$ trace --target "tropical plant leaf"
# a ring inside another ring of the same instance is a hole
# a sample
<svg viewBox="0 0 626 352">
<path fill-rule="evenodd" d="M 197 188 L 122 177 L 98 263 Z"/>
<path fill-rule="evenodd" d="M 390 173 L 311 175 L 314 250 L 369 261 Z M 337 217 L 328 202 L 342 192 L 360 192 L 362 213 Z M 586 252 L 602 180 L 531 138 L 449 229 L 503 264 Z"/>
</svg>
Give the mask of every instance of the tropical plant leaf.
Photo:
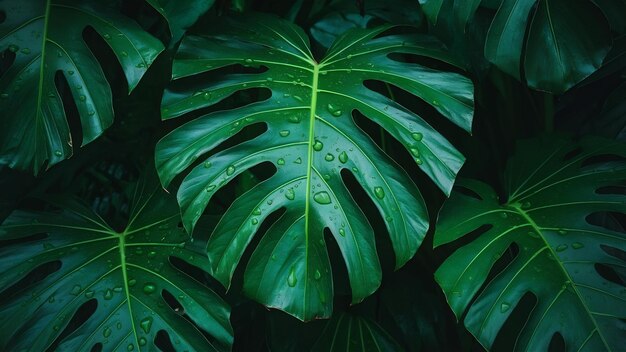
<svg viewBox="0 0 626 352">
<path fill-rule="evenodd" d="M 325 48 L 329 48 L 336 39 L 347 30 L 354 28 L 364 28 L 373 27 L 373 24 L 382 22 L 394 24 L 403 24 L 417 26 L 422 22 L 423 16 L 418 4 L 412 0 L 372 0 L 365 2 L 365 15 L 361 16 L 358 8 L 354 6 L 354 1 L 348 0 L 326 6 L 324 10 L 329 11 L 322 16 L 311 26 L 310 31 L 311 37 Z M 402 12 L 397 10 L 402 8 Z"/>
<path fill-rule="evenodd" d="M 109 85 L 99 63 L 83 38 L 83 33 L 89 26 L 105 40 L 121 64 L 130 92 L 134 88 L 158 54 L 164 49 L 162 43 L 143 30 L 137 23 L 100 1 L 83 1 L 61 0 L 31 1 L 5 0 L 0 2 L 0 12 L 7 14 L 5 20 L 0 25 L 0 50 L 2 57 L 12 63 L 0 76 L 0 109 L 3 113 L 0 134 L 0 162 L 22 170 L 32 169 L 37 174 L 44 165 L 52 166 L 72 155 L 73 143 L 62 98 L 55 80 L 59 76 L 66 79 L 78 112 L 82 129 L 82 145 L 87 144 L 97 138 L 113 121 L 112 97 Z"/>
<path fill-rule="evenodd" d="M 54 203 L 61 208 L 62 212 L 37 212 L 15 211 L 0 227 L 0 240 L 14 242 L 0 249 L 0 287 L 5 289 L 0 307 L 3 318 L 0 324 L 0 349 L 20 351 L 45 351 L 58 339 L 58 350 L 89 351 L 100 346 L 103 351 L 136 350 L 155 350 L 154 340 L 159 332 L 165 330 L 176 349 L 201 351 L 212 350 L 229 350 L 232 343 L 232 331 L 229 321 L 230 309 L 219 296 L 171 264 L 171 257 L 202 268 L 208 265 L 202 249 L 188 242 L 188 235 L 178 225 L 180 217 L 175 200 L 163 192 L 154 176 L 152 182 L 145 180 L 137 184 L 133 197 L 128 225 L 123 231 L 117 232 L 87 207 L 74 200 L 56 199 Z M 64 330 L 82 306 L 96 302 L 94 312 L 79 326 L 65 335 Z M 33 275 L 42 276 L 39 280 L 27 286 L 22 282 L 32 280 Z M 172 309 L 166 301 L 166 295 L 176 302 Z M 206 339 L 205 333 L 211 334 L 212 340 Z"/>
<path fill-rule="evenodd" d="M 487 34 L 484 50 L 485 57 L 505 72 L 519 80 L 525 80 L 530 87 L 554 93 L 562 93 L 595 72 L 601 65 L 611 46 L 611 33 L 609 22 L 599 7 L 591 0 L 577 1 L 573 2 L 565 0 L 502 0 Z M 481 4 L 480 0 L 453 0 L 454 4 L 446 11 L 445 15 L 454 17 L 458 30 L 463 30 Z M 441 3 L 438 7 L 434 6 L 441 1 L 425 1 L 430 7 L 423 8 L 427 15 L 433 10 L 429 20 L 434 23 L 442 10 Z M 607 0 L 602 6 L 607 7 L 616 0 Z"/>
<path fill-rule="evenodd" d="M 172 38 L 171 42 L 175 43 L 179 41 L 187 29 L 195 23 L 200 16 L 207 12 L 214 2 L 214 0 L 146 0 L 149 4 L 161 14 L 168 22 Z"/>
<path fill-rule="evenodd" d="M 548 136 L 540 139 L 522 141 L 518 147 L 518 154 L 510 160 L 505 178 L 506 196 L 501 202 L 493 188 L 479 181 L 469 180 L 459 181 L 464 191 L 455 191 L 441 210 L 434 239 L 435 248 L 460 239 L 470 242 L 457 249 L 434 274 L 458 319 L 467 311 L 464 324 L 486 348 L 490 348 L 501 328 L 507 321 L 524 295 L 533 294 L 537 300 L 517 338 L 516 350 L 536 351 L 547 350 L 554 333 L 560 333 L 568 349 L 581 351 L 622 350 L 624 340 L 624 320 L 626 316 L 626 290 L 622 281 L 611 277 L 611 272 L 624 277 L 626 242 L 626 234 L 589 222 L 592 214 L 609 212 L 626 214 L 626 198 L 623 193 L 626 182 L 626 148 L 621 143 L 595 138 L 588 138 L 576 143 L 564 138 Z M 520 251 L 499 274 L 487 282 L 489 274 L 498 260 L 512 245 Z"/>
<path fill-rule="evenodd" d="M 301 319 L 331 316 L 333 291 L 324 230 L 328 228 L 338 244 L 346 264 L 351 285 L 353 302 L 358 302 L 376 290 L 381 281 L 381 271 L 376 252 L 372 228 L 342 181 L 341 172 L 351 172 L 380 211 L 391 238 L 398 268 L 411 258 L 419 246 L 428 227 L 428 216 L 421 195 L 405 172 L 376 145 L 353 121 L 352 112 L 357 110 L 382 127 L 409 149 L 420 168 L 447 194 L 464 159 L 450 143 L 419 116 L 390 99 L 365 87 L 365 80 L 383 81 L 412 93 L 457 125 L 469 132 L 473 113 L 473 87 L 469 80 L 458 74 L 433 70 L 424 66 L 392 60 L 387 56 L 393 53 L 413 54 L 443 60 L 447 59 L 440 45 L 430 39 L 410 34 L 384 34 L 390 27 L 351 30 L 338 39 L 319 64 L 310 54 L 308 39 L 299 28 L 285 21 L 257 15 L 219 23 L 220 33 L 185 37 L 174 60 L 173 75 L 175 81 L 163 96 L 162 117 L 169 119 L 212 105 L 240 90 L 262 88 L 271 90 L 271 97 L 237 109 L 230 109 L 201 116 L 171 132 L 157 144 L 156 163 L 162 183 L 167 187 L 174 177 L 182 173 L 200 158 L 204 158 L 185 177 L 178 191 L 184 226 L 190 231 L 216 191 L 243 171 L 263 162 L 272 162 L 277 169 L 274 175 L 237 199 L 218 224 L 209 241 L 208 252 L 213 276 L 227 286 L 247 245 L 268 215 L 282 208 L 287 210 L 269 229 L 253 254 L 246 271 L 244 289 L 248 295 L 268 306 L 280 308 Z M 183 78 L 236 64 L 268 69 L 262 73 L 228 74 L 218 71 L 210 82 L 185 85 Z M 245 127 L 265 124 L 269 129 L 259 136 L 208 157 L 204 156 Z"/>
<path fill-rule="evenodd" d="M 431 23 L 436 24 L 438 19 L 439 13 L 441 9 L 443 4 L 443 0 L 418 0 L 424 13 Z"/>
<path fill-rule="evenodd" d="M 311 351 L 327 351 L 331 352 L 340 351 L 361 351 L 365 352 L 374 351 L 403 351 L 402 347 L 383 329 L 375 322 L 370 319 L 347 313 L 342 313 L 335 316 L 330 320 Z"/>
</svg>

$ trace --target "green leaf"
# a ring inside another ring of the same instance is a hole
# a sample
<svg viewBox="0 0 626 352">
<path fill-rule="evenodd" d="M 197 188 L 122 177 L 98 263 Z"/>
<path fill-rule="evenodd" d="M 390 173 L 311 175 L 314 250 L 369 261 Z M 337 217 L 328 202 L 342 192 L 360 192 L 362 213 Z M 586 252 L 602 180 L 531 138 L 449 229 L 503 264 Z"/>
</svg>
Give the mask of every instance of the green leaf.
<svg viewBox="0 0 626 352">
<path fill-rule="evenodd" d="M 106 41 L 121 65 L 130 91 L 135 87 L 155 58 L 163 49 L 162 43 L 143 30 L 137 23 L 98 1 L 78 1 L 61 0 L 33 1 L 5 0 L 0 3 L 0 11 L 6 14 L 6 19 L 0 25 L 0 51 L 11 63 L 0 79 L 0 111 L 4 113 L 0 135 L 0 162 L 22 170 L 30 169 L 37 174 L 44 165 L 52 166 L 72 155 L 73 143 L 61 94 L 54 78 L 58 76 L 66 80 L 79 115 L 84 145 L 99 137 L 113 122 L 112 97 L 109 85 L 98 61 L 83 39 L 83 33 L 86 28 L 91 28 Z"/>
<path fill-rule="evenodd" d="M 182 37 L 186 30 L 196 22 L 198 18 L 208 11 L 213 4 L 215 0 L 146 0 L 149 4 L 161 14 L 168 22 L 173 43 L 178 42 Z"/>
<path fill-rule="evenodd" d="M 458 74 L 438 71 L 423 66 L 389 59 L 390 53 L 405 53 L 447 60 L 439 44 L 428 38 L 410 34 L 385 34 L 386 26 L 372 30 L 354 29 L 340 36 L 319 64 L 310 54 L 308 39 L 299 28 L 283 20 L 256 15 L 219 24 L 220 33 L 184 38 L 174 62 L 173 73 L 175 81 L 163 96 L 163 118 L 173 118 L 210 106 L 238 91 L 253 88 L 269 89 L 272 97 L 235 109 L 229 109 L 201 116 L 176 129 L 161 140 L 156 147 L 156 163 L 162 183 L 167 187 L 178 174 L 187 173 L 178 191 L 184 226 L 190 231 L 216 191 L 240 173 L 263 162 L 271 161 L 277 169 L 274 175 L 235 200 L 214 231 L 208 243 L 208 253 L 213 275 L 226 286 L 247 246 L 268 215 L 284 207 L 287 211 L 267 232 L 250 259 L 245 276 L 244 289 L 249 296 L 268 306 L 279 308 L 301 319 L 331 316 L 333 289 L 324 231 L 327 227 L 338 244 L 346 264 L 351 284 L 353 302 L 358 302 L 376 290 L 382 278 L 370 224 L 342 181 L 340 172 L 351 172 L 377 207 L 386 223 L 396 255 L 396 266 L 400 267 L 414 255 L 428 227 L 428 215 L 420 193 L 406 173 L 355 124 L 351 112 L 357 110 L 382 127 L 409 149 L 420 167 L 447 195 L 465 159 L 448 141 L 419 116 L 392 100 L 365 87 L 366 79 L 387 82 L 415 95 L 457 125 L 469 132 L 473 111 L 473 87 L 468 79 Z M 237 64 L 268 69 L 261 73 L 229 74 L 218 71 L 210 82 L 186 84 L 182 78 Z M 267 125 L 268 130 L 259 136 L 208 157 L 204 155 L 246 127 Z M 200 164 L 185 172 L 197 159 Z"/>
<path fill-rule="evenodd" d="M 428 19 L 431 23 L 436 24 L 438 19 L 439 13 L 441 9 L 443 4 L 443 0 L 418 0 L 424 13 Z"/>
<path fill-rule="evenodd" d="M 403 349 L 391 336 L 374 321 L 370 319 L 347 313 L 342 313 L 335 316 L 330 320 L 311 351 L 327 351 L 331 352 L 348 351 L 361 351 L 365 352 L 374 351 L 403 351 Z"/>
<path fill-rule="evenodd" d="M 626 181 L 626 149 L 623 144 L 596 138 L 588 138 L 576 143 L 566 139 L 548 136 L 540 139 L 522 141 L 518 147 L 518 154 L 510 160 L 505 178 L 506 196 L 501 203 L 493 188 L 479 181 L 469 180 L 460 182 L 461 190 L 454 192 L 441 211 L 434 240 L 435 248 L 462 239 L 468 244 L 459 247 L 434 274 L 457 317 L 461 318 L 465 312 L 465 326 L 487 348 L 491 347 L 498 333 L 525 294 L 533 294 L 537 300 L 518 336 L 516 350 L 534 351 L 547 350 L 554 333 L 561 334 L 569 350 L 621 350 L 624 340 L 623 321 L 626 317 L 626 289 L 604 273 L 613 270 L 623 277 L 625 266 L 626 235 L 590 222 L 592 214 L 607 212 L 626 213 L 626 200 L 622 191 Z M 487 282 L 488 275 L 500 257 L 509 254 L 508 249 L 513 245 L 520 250 L 499 274 Z"/>
<path fill-rule="evenodd" d="M 176 349 L 201 351 L 214 350 L 229 350 L 232 343 L 232 331 L 229 321 L 230 309 L 219 296 L 171 264 L 171 257 L 202 268 L 209 266 L 202 250 L 187 242 L 188 236 L 178 225 L 180 218 L 175 200 L 163 192 L 156 180 L 149 182 L 145 180 L 137 184 L 133 197 L 128 225 L 122 232 L 115 231 L 101 218 L 79 202 L 65 199 L 56 199 L 55 203 L 62 212 L 38 212 L 16 211 L 0 226 L 0 240 L 15 242 L 0 249 L 0 286 L 14 294 L 0 303 L 1 322 L 0 349 L 20 351 L 44 351 L 58 338 L 58 350 L 77 351 L 88 351 L 100 345 L 104 351 L 133 350 L 155 350 L 154 340 L 158 332 L 165 331 Z M 81 306 L 93 301 L 97 303 L 95 310 L 85 322 L 67 335 L 62 334 Z M 170 308 L 163 295 L 166 291 L 177 303 L 178 309 Z M 27 286 L 20 282 L 32 280 L 33 275 L 41 278 Z M 203 333 L 210 333 L 214 340 L 208 341 Z M 17 293 L 13 287 L 22 287 Z"/>
<path fill-rule="evenodd" d="M 523 66 L 525 80 L 530 87 L 555 93 L 562 93 L 591 74 L 600 67 L 611 46 L 611 32 L 606 19 L 598 7 L 590 1 L 542 0 L 504 0 L 499 8 L 488 32 L 484 50 L 487 59 L 512 76 L 521 79 Z"/>
</svg>

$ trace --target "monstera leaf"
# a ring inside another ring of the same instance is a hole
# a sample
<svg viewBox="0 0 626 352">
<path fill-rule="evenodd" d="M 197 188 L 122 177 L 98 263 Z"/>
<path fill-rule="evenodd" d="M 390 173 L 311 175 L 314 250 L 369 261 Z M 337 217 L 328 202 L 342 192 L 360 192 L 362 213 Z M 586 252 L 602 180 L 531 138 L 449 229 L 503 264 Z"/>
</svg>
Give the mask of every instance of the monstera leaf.
<svg viewBox="0 0 626 352">
<path fill-rule="evenodd" d="M 370 351 L 402 351 L 403 349 L 388 333 L 375 322 L 370 319 L 347 313 L 342 313 L 335 316 L 330 320 L 319 338 L 311 350 L 314 351 L 327 351 L 331 352 L 340 351 L 361 351 L 365 352 Z"/>
<path fill-rule="evenodd" d="M 301 319 L 331 316 L 333 289 L 324 231 L 329 228 L 343 255 L 351 284 L 353 302 L 358 302 L 376 290 L 381 280 L 381 270 L 375 247 L 373 230 L 342 180 L 341 172 L 352 173 L 379 210 L 390 234 L 398 267 L 410 260 L 420 244 L 428 227 L 428 215 L 421 195 L 405 172 L 379 148 L 353 121 L 352 112 L 357 110 L 386 130 L 409 149 L 417 165 L 447 194 L 464 159 L 451 144 L 419 116 L 384 96 L 365 87 L 365 80 L 378 80 L 397 86 L 417 96 L 463 129 L 470 130 L 473 108 L 472 83 L 461 75 L 389 59 L 391 53 L 403 53 L 445 59 L 445 55 L 433 40 L 408 34 L 385 35 L 386 27 L 371 30 L 355 29 L 340 36 L 319 64 L 310 54 L 308 39 L 300 28 L 276 18 L 256 15 L 218 24 L 219 33 L 188 37 L 183 40 L 173 66 L 174 83 L 164 94 L 162 110 L 164 118 L 169 119 L 210 106 L 238 91 L 255 87 L 271 90 L 271 97 L 242 107 L 203 115 L 171 132 L 157 144 L 156 165 L 163 184 L 167 187 L 176 175 L 187 173 L 178 191 L 184 226 L 190 231 L 216 191 L 240 173 L 263 162 L 272 162 L 276 168 L 275 174 L 235 200 L 215 229 L 207 245 L 212 275 L 227 286 L 244 251 L 267 216 L 283 208 L 287 211 L 269 229 L 252 255 L 245 276 L 244 289 L 248 295 L 268 306 L 280 308 Z M 253 66 L 265 71 L 261 73 L 228 74 L 218 71 L 210 82 L 188 86 L 180 79 L 232 65 Z M 266 125 L 268 130 L 259 136 L 209 156 L 204 155 L 246 127 L 253 125 Z"/>
<path fill-rule="evenodd" d="M 96 31 L 108 44 L 120 63 L 131 91 L 137 84 L 155 58 L 163 49 L 161 42 L 147 33 L 135 22 L 99 1 L 48 0 L 37 1 L 3 0 L 0 4 L 0 12 L 7 16 L 0 24 L 0 49 L 3 59 L 11 63 L 6 70 L 0 72 L 0 108 L 2 112 L 0 134 L 0 162 L 19 169 L 32 169 L 36 174 L 45 165 L 51 166 L 71 156 L 73 144 L 62 98 L 55 80 L 62 77 L 66 80 L 80 118 L 83 145 L 95 140 L 113 121 L 112 97 L 109 85 L 99 63 L 83 38 L 83 33 L 88 27 Z"/>
<path fill-rule="evenodd" d="M 121 233 L 113 230 L 104 220 L 76 201 L 59 200 L 55 203 L 62 208 L 62 212 L 34 212 L 16 211 L 0 227 L 0 241 L 14 243 L 0 248 L 0 287 L 5 288 L 0 308 L 3 318 L 0 324 L 0 349 L 18 351 L 46 351 L 56 340 L 60 351 L 84 351 L 155 350 L 155 337 L 164 330 L 177 350 L 205 351 L 210 350 L 229 350 L 232 343 L 232 332 L 229 322 L 229 309 L 219 296 L 171 264 L 173 258 L 201 268 L 208 265 L 202 248 L 196 249 L 188 241 L 188 235 L 178 225 L 180 217 L 175 200 L 163 192 L 157 180 L 140 182 L 134 192 L 128 225 Z M 93 306 L 93 313 L 86 317 L 85 306 Z M 76 317 L 83 317 L 84 323 L 76 327 Z M 208 341 L 204 333 L 210 334 L 213 338 Z M 41 277 L 33 282 L 33 277 Z"/>
<path fill-rule="evenodd" d="M 624 190 L 626 183 L 626 147 L 621 143 L 592 138 L 576 143 L 554 136 L 520 143 L 517 155 L 510 160 L 505 181 L 505 198 L 500 201 L 491 187 L 479 181 L 467 180 L 459 183 L 462 190 L 454 192 L 441 211 L 434 240 L 436 247 L 458 240 L 467 241 L 450 256 L 436 272 L 436 277 L 457 317 L 465 316 L 465 325 L 485 347 L 490 348 L 503 325 L 512 317 L 512 313 L 525 295 L 533 295 L 537 300 L 517 338 L 516 350 L 536 351 L 547 350 L 554 333 L 560 333 L 568 350 L 585 351 L 622 350 L 624 346 L 624 320 L 626 316 L 626 291 L 623 279 L 626 274 L 626 234 L 606 227 L 593 220 L 600 213 L 626 213 Z M 516 253 L 507 266 L 496 276 L 487 282 L 488 274 L 502 265 L 496 265 L 499 257 Z M 526 314 L 522 306 L 519 314 Z"/>
<path fill-rule="evenodd" d="M 204 14 L 213 4 L 215 0 L 146 0 L 149 4 L 161 14 L 168 22 L 173 43 L 174 43 L 180 40 L 187 28 L 194 24 L 200 16 Z"/>
<path fill-rule="evenodd" d="M 611 32 L 609 24 L 601 9 L 591 0 L 572 1 L 564 0 L 502 0 L 488 32 L 484 49 L 485 57 L 501 69 L 519 80 L 524 79 L 530 87 L 554 93 L 562 93 L 593 73 L 600 67 L 611 46 Z M 452 5 L 448 7 L 461 31 L 482 2 L 478 0 L 454 0 Z M 431 21 L 436 22 L 437 17 L 443 12 L 442 0 L 420 0 L 424 10 Z M 617 2 L 622 0 L 607 0 L 602 5 Z"/>
</svg>

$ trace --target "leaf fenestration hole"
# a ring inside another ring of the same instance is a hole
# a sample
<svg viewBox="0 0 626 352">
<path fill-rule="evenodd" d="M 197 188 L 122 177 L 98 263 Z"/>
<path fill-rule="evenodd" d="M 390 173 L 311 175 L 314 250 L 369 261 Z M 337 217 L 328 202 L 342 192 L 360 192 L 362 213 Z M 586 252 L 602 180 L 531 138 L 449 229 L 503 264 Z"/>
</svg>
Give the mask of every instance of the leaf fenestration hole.
<svg viewBox="0 0 626 352">
<path fill-rule="evenodd" d="M 156 347 L 165 352 L 175 352 L 176 350 L 173 345 L 169 334 L 164 330 L 159 330 L 156 335 L 155 340 L 154 342 Z"/>
<path fill-rule="evenodd" d="M 65 328 L 61 333 L 50 346 L 46 351 L 55 351 L 61 342 L 68 336 L 75 331 L 89 319 L 95 312 L 98 306 L 98 301 L 94 298 L 89 300 L 84 303 L 77 309 Z"/>
</svg>

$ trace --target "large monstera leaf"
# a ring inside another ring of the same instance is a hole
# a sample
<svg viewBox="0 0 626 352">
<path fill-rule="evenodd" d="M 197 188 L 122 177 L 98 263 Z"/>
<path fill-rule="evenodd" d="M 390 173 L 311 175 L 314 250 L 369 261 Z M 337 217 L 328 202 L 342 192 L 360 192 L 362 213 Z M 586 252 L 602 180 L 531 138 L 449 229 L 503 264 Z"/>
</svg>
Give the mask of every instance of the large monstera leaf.
<svg viewBox="0 0 626 352">
<path fill-rule="evenodd" d="M 473 108 L 473 87 L 470 81 L 459 74 L 436 71 L 420 65 L 394 61 L 387 56 L 393 53 L 417 54 L 433 58 L 446 58 L 440 46 L 427 38 L 411 35 L 385 35 L 386 27 L 371 30 L 355 29 L 340 36 L 319 64 L 310 54 L 308 39 L 299 28 L 283 20 L 256 16 L 218 23 L 219 33 L 184 38 L 174 62 L 173 75 L 175 80 L 236 64 L 267 69 L 261 73 L 229 74 L 214 72 L 218 77 L 205 84 L 189 86 L 176 82 L 164 94 L 162 110 L 164 118 L 173 118 L 214 104 L 238 91 L 250 88 L 265 88 L 271 90 L 271 97 L 242 107 L 203 115 L 171 132 L 157 144 L 156 163 L 163 185 L 168 186 L 174 177 L 198 162 L 186 175 L 178 191 L 184 226 L 190 231 L 216 191 L 240 173 L 263 162 L 272 162 L 277 169 L 275 174 L 235 200 L 215 229 L 207 245 L 212 274 L 228 287 L 234 271 L 247 246 L 268 215 L 284 208 L 286 212 L 271 226 L 252 255 L 245 274 L 244 289 L 248 295 L 268 306 L 279 308 L 301 319 L 331 316 L 333 290 L 324 229 L 329 229 L 343 256 L 351 284 L 353 302 L 358 302 L 376 290 L 381 280 L 381 270 L 376 251 L 372 227 L 342 181 L 341 172 L 351 172 L 380 212 L 391 237 L 398 267 L 410 260 L 420 244 L 428 227 L 428 215 L 420 193 L 406 173 L 353 122 L 352 111 L 357 110 L 382 127 L 409 149 L 417 165 L 447 194 L 464 159 L 450 143 L 419 116 L 384 96 L 365 87 L 365 80 L 379 80 L 400 87 L 430 104 L 443 115 L 466 130 L 470 130 Z M 266 125 L 268 130 L 257 137 L 210 156 L 204 155 L 246 127 L 253 125 Z"/>
<path fill-rule="evenodd" d="M 611 30 L 602 10 L 609 11 L 611 3 L 618 3 L 623 0 L 611 0 L 600 2 L 589 0 L 572 1 L 566 0 L 502 0 L 487 34 L 484 50 L 485 57 L 502 70 L 520 80 L 524 79 L 530 87 L 554 93 L 562 93 L 593 73 L 600 67 L 611 46 Z M 479 6 L 481 0 L 449 0 L 454 4 L 446 8 L 453 14 L 445 13 L 442 0 L 420 0 L 424 10 L 431 21 L 436 22 L 438 16 L 453 15 L 459 30 L 462 30 Z"/>
<path fill-rule="evenodd" d="M 157 349 L 154 342 L 158 333 L 165 330 L 176 350 L 206 351 L 211 350 L 229 350 L 232 343 L 232 331 L 229 321 L 230 309 L 219 296 L 171 264 L 172 257 L 202 269 L 208 265 L 203 248 L 194 248 L 184 230 L 178 227 L 180 217 L 176 201 L 163 191 L 156 181 L 139 183 L 134 193 L 129 223 L 122 232 L 115 231 L 102 219 L 77 201 L 59 200 L 55 203 L 62 208 L 62 212 L 36 212 L 16 211 L 0 227 L 0 241 L 18 243 L 0 248 L 0 287 L 5 289 L 0 309 L 3 318 L 0 324 L 0 349 L 16 351 L 46 351 L 58 338 L 58 349 L 65 351 L 91 351 L 95 348 L 104 351 L 140 351 Z M 82 306 L 95 306 L 93 313 L 86 318 L 87 312 L 77 313 Z M 43 278 L 27 286 L 22 283 L 42 274 Z M 87 320 L 76 328 L 75 314 Z M 76 329 L 68 334 L 64 331 L 68 325 Z M 205 336 L 206 332 L 214 338 L 209 341 Z"/>
<path fill-rule="evenodd" d="M 113 121 L 112 96 L 110 87 L 96 58 L 83 39 L 83 32 L 90 27 L 107 42 L 121 65 L 130 91 L 134 88 L 158 54 L 164 49 L 162 43 L 143 30 L 137 23 L 100 1 L 56 0 L 35 1 L 1 0 L 0 11 L 7 16 L 0 25 L 0 54 L 12 64 L 0 74 L 0 122 L 0 162 L 19 169 L 32 169 L 36 174 L 45 165 L 51 166 L 71 156 L 73 148 L 73 143 L 62 98 L 55 79 L 59 74 L 66 80 L 80 118 L 83 145 L 95 140 Z"/>
<path fill-rule="evenodd" d="M 517 338 L 516 350 L 534 351 L 547 350 L 554 334 L 559 333 L 563 338 L 568 351 L 621 351 L 624 346 L 624 320 L 626 316 L 626 289 L 622 281 L 626 274 L 626 234 L 597 221 L 600 212 L 626 213 L 626 197 L 623 192 L 626 185 L 626 146 L 617 142 L 589 138 L 577 143 L 553 136 L 520 143 L 517 155 L 511 159 L 506 175 L 506 197 L 500 201 L 494 189 L 479 181 L 470 180 L 458 181 L 463 190 L 455 191 L 441 210 L 433 244 L 438 247 L 460 239 L 470 242 L 456 250 L 436 272 L 436 277 L 457 317 L 465 316 L 465 325 L 485 347 L 490 348 L 500 330 L 525 295 L 535 295 L 536 302 Z M 519 251 L 499 274 L 486 283 L 488 275 L 501 256 L 516 252 L 513 246 Z"/>
</svg>

